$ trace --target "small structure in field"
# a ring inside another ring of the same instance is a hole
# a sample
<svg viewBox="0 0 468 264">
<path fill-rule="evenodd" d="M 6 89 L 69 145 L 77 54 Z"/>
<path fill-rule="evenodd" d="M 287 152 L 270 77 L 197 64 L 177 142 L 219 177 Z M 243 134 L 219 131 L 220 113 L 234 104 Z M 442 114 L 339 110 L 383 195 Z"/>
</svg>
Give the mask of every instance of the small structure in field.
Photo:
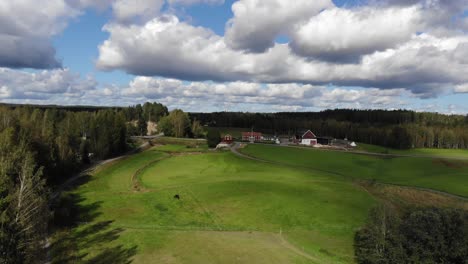
<svg viewBox="0 0 468 264">
<path fill-rule="evenodd" d="M 258 132 L 242 132 L 242 140 L 244 141 L 257 142 L 262 140 L 262 133 Z"/>
</svg>

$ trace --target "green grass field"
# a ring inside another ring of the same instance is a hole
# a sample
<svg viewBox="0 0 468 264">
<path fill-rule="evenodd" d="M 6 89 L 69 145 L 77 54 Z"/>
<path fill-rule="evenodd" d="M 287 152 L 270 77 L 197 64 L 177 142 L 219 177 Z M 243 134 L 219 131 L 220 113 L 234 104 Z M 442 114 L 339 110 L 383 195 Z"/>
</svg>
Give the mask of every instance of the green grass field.
<svg viewBox="0 0 468 264">
<path fill-rule="evenodd" d="M 164 151 L 174 152 L 176 145 L 154 148 L 100 168 L 89 181 L 71 193 L 79 197 L 80 207 L 88 209 L 90 217 L 71 231 L 62 235 L 58 240 L 73 242 L 79 250 L 70 254 L 84 262 L 95 262 L 105 251 L 109 256 L 108 261 L 131 259 L 136 263 L 347 263 L 353 262 L 353 249 L 352 244 L 354 233 L 364 222 L 368 212 L 375 202 L 369 194 L 348 180 L 331 175 L 311 172 L 307 170 L 264 164 L 240 158 L 229 152 L 196 154 L 192 153 L 171 156 Z M 141 189 L 135 192 L 132 183 L 133 176 L 140 181 Z M 88 234 L 88 229 L 92 230 L 101 225 L 104 231 Z M 63 251 L 57 250 L 57 263 L 63 260 Z M 174 194 L 180 194 L 181 200 L 173 199 Z"/>
<path fill-rule="evenodd" d="M 340 152 L 330 151 L 323 151 L 306 148 L 290 148 L 262 145 L 250 145 L 241 151 L 251 156 L 291 166 L 309 168 L 313 171 L 329 173 L 345 177 L 357 179 L 373 179 L 385 183 L 428 188 L 468 197 L 468 161 L 462 160 L 436 159 L 428 157 L 424 158 L 402 157 L 381 157 Z M 445 152 L 439 152 L 431 152 L 442 156 Z"/>
<path fill-rule="evenodd" d="M 387 148 L 380 146 L 361 143 L 358 143 L 358 146 L 356 150 L 360 151 L 364 151 L 374 153 L 390 154 L 399 155 L 409 155 L 428 156 L 432 157 L 433 156 L 451 158 L 457 158 L 464 159 L 464 158 L 468 159 L 468 150 L 460 149 L 431 149 L 427 148 L 423 149 L 416 149 L 402 150 Z"/>
<path fill-rule="evenodd" d="M 355 179 L 374 179 L 378 181 L 437 189 L 468 197 L 468 164 L 461 161 L 444 161 L 427 158 L 381 158 L 363 155 L 335 152 L 261 145 L 250 145 L 241 152 L 275 163 L 260 162 L 239 157 L 230 152 L 213 152 L 197 142 L 164 139 L 167 145 L 158 145 L 148 150 L 102 166 L 79 186 L 67 194 L 79 207 L 79 216 L 72 227 L 59 230 L 55 233 L 52 255 L 53 263 L 314 263 L 354 263 L 353 237 L 356 231 L 365 223 L 369 210 L 375 206 L 382 197 L 395 200 L 404 199 L 417 203 L 421 197 L 432 199 L 440 204 L 452 204 L 466 209 L 466 204 L 439 197 L 435 194 L 420 196 L 419 191 L 407 191 L 388 187 L 372 191 L 356 183 Z M 178 193 L 180 200 L 173 198 Z"/>
<path fill-rule="evenodd" d="M 207 152 L 208 150 L 208 146 L 206 145 L 197 145 L 193 146 L 183 145 L 172 144 L 168 144 L 168 145 L 157 146 L 155 149 L 162 152 L 174 153 L 193 152 Z"/>
</svg>

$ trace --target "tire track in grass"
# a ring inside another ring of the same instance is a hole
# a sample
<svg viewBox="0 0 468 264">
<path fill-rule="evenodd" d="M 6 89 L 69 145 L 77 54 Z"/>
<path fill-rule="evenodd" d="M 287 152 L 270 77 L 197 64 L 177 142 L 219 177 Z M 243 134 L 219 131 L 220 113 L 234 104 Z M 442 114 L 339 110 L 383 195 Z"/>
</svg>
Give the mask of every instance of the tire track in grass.
<svg viewBox="0 0 468 264">
<path fill-rule="evenodd" d="M 207 216 L 209 216 L 210 220 L 212 220 L 214 225 L 215 225 L 218 230 L 219 231 L 223 231 L 223 229 L 219 223 L 221 220 L 214 212 L 212 212 L 202 205 L 202 204 L 196 197 L 192 190 L 191 191 L 188 187 L 184 187 L 185 191 L 191 196 L 197 206 L 202 209 Z"/>
<path fill-rule="evenodd" d="M 316 257 L 311 255 L 297 247 L 285 239 L 282 235 L 283 234 L 278 234 L 276 235 L 280 241 L 280 244 L 284 247 L 297 254 L 305 258 L 314 262 L 315 263 L 322 263 L 321 260 Z"/>
<path fill-rule="evenodd" d="M 168 154 L 162 153 L 165 155 L 157 159 L 151 161 L 138 169 L 132 174 L 131 179 L 132 190 L 137 192 L 141 192 L 146 190 L 145 189 L 140 182 L 139 179 L 140 174 L 142 174 L 146 169 L 163 160 L 167 159 L 171 157 L 171 155 L 166 155 Z"/>
</svg>

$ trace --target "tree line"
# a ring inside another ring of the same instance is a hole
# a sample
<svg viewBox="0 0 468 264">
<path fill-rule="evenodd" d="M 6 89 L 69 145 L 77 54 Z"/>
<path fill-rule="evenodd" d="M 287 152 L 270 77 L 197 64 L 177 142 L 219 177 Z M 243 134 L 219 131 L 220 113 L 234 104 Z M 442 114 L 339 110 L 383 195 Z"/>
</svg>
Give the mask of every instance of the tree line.
<svg viewBox="0 0 468 264">
<path fill-rule="evenodd" d="M 441 148 L 468 149 L 468 116 L 458 115 L 447 115 L 435 113 L 422 113 L 404 110 L 387 111 L 383 110 L 359 110 L 337 109 L 318 112 L 300 112 L 266 113 L 223 112 L 209 113 L 189 113 L 192 119 L 196 118 L 204 125 L 219 127 L 237 127 L 249 129 L 253 128 L 261 132 L 280 135 L 292 136 L 304 129 L 310 129 L 318 136 L 341 138 L 347 138 L 354 141 L 394 148 L 404 149 L 411 148 Z"/>
</svg>

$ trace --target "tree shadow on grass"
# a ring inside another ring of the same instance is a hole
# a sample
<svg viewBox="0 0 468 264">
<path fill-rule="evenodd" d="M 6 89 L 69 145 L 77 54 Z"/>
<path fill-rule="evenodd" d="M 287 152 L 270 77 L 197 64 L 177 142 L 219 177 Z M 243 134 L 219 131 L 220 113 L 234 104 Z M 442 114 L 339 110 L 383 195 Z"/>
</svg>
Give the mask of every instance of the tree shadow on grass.
<svg viewBox="0 0 468 264">
<path fill-rule="evenodd" d="M 130 263 L 137 252 L 137 247 L 126 247 L 123 245 L 119 245 L 117 241 L 124 229 L 112 227 L 113 221 L 95 221 L 101 214 L 99 210 L 102 204 L 100 201 L 88 203 L 82 195 L 72 190 L 62 193 L 52 204 L 54 214 L 52 224 L 53 229 L 51 242 L 49 246 L 49 255 L 48 259 L 50 263 L 110 263 L 123 264 Z M 75 189 L 92 178 L 84 175 L 74 187 Z"/>
</svg>

